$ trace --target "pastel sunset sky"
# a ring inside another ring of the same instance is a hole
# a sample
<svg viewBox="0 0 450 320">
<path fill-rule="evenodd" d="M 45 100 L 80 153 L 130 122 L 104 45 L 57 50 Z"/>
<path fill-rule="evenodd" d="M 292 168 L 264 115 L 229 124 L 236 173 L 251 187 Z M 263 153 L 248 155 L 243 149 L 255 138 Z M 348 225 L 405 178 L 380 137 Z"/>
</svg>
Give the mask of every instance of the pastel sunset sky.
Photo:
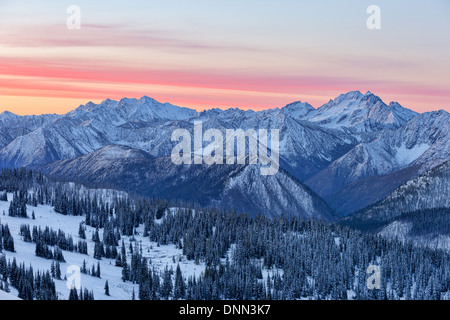
<svg viewBox="0 0 450 320">
<path fill-rule="evenodd" d="M 353 90 L 370 91 L 381 97 L 385 102 L 394 101 L 419 112 L 442 109 L 450 111 L 450 0 L 345 0 L 341 1 L 329 0 L 304 1 L 292 0 L 166 0 L 153 1 L 131 0 L 64 1 L 0 0 L 0 112 L 7 110 L 19 114 L 65 113 L 89 101 L 99 102 L 105 99 L 136 98 L 146 95 L 158 100 L 201 110 L 214 107 L 237 107 L 256 110 L 282 106 L 297 100 L 309 102 L 316 108 L 342 93 Z M 370 30 L 366 27 L 367 7 L 373 3 L 381 7 L 381 30 Z M 81 30 L 69 30 L 66 25 L 68 5 L 78 5 L 81 10 Z"/>
</svg>

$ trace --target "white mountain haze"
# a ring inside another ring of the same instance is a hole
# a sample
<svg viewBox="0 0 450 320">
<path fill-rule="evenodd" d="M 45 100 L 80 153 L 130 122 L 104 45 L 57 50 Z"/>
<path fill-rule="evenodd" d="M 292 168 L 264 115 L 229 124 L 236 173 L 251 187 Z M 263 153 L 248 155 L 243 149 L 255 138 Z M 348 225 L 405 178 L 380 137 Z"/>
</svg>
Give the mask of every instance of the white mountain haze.
<svg viewBox="0 0 450 320">
<path fill-rule="evenodd" d="M 133 169 L 131 163 L 142 160 L 128 157 L 139 153 L 140 149 L 152 163 L 165 162 L 174 145 L 169 138 L 175 129 L 184 128 L 192 131 L 194 121 L 202 121 L 204 130 L 215 128 L 223 132 L 227 129 L 280 129 L 280 177 L 287 174 L 299 184 L 303 182 L 327 202 L 338 214 L 345 215 L 382 199 L 400 185 L 426 171 L 447 161 L 450 154 L 449 128 L 450 115 L 444 110 L 419 114 L 403 107 L 395 101 L 387 104 L 370 92 L 354 91 L 344 94 L 316 109 L 304 102 L 295 102 L 284 107 L 259 111 L 232 109 L 212 109 L 201 112 L 157 101 L 145 96 L 139 99 L 106 100 L 99 104 L 88 103 L 64 115 L 46 115 L 30 117 L 22 117 L 6 112 L 0 115 L 0 130 L 9 132 L 14 130 L 14 134 L 2 135 L 2 147 L 0 151 L 0 167 L 28 166 L 55 175 L 84 178 L 128 191 L 132 190 L 148 195 L 154 194 L 151 187 L 131 178 L 125 185 L 118 172 L 126 175 L 125 170 L 117 170 L 119 161 L 129 159 L 127 167 L 128 176 L 146 173 L 145 166 Z M 294 209 L 284 208 L 284 212 L 292 212 L 301 207 L 308 207 L 305 197 L 295 189 L 294 184 L 287 184 L 280 188 L 270 182 L 265 189 L 251 189 L 251 196 L 238 195 L 243 198 L 262 205 L 250 204 L 240 206 L 245 210 L 250 210 L 251 214 L 263 213 L 271 216 L 280 214 L 283 204 L 287 204 L 282 193 L 289 199 L 296 199 Z M 230 186 L 243 185 L 232 183 L 224 178 L 209 200 L 204 195 L 191 199 L 205 204 L 220 201 L 220 197 L 229 197 L 231 193 Z M 182 169 L 169 166 L 157 172 L 158 179 L 168 179 L 175 188 L 180 183 L 188 185 L 196 182 L 196 176 L 188 175 L 192 181 L 181 181 L 176 175 Z M 134 150 L 127 152 L 119 152 L 114 161 L 104 162 L 103 154 L 108 146 L 124 146 Z M 275 200 L 270 204 L 263 204 L 263 195 L 270 195 Z M 215 175 L 211 169 L 204 165 L 200 171 Z M 256 183 L 257 177 L 251 175 L 246 183 Z M 167 191 L 170 198 L 176 194 Z"/>
</svg>

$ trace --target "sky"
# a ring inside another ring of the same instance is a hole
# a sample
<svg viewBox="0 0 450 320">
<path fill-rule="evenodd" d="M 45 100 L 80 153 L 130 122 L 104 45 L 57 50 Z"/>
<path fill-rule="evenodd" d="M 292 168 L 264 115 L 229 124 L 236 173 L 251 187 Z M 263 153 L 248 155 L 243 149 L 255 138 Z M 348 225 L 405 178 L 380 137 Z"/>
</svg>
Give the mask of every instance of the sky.
<svg viewBox="0 0 450 320">
<path fill-rule="evenodd" d="M 145 95 L 160 101 L 197 109 L 237 107 L 258 110 L 283 106 L 294 101 L 308 102 L 317 108 L 342 93 L 355 90 L 373 92 L 386 102 L 397 101 L 404 106 L 419 112 L 443 109 L 450 111 L 450 0 L 338 0 L 162 0 L 156 1 L 126 0 L 66 1 L 0 0 L 0 112 L 6 110 L 19 114 L 65 113 L 90 101 L 99 102 L 105 99 L 138 98 Z M 381 30 L 370 30 L 366 23 L 370 15 L 366 9 L 371 5 L 378 5 L 381 10 Z M 67 10 L 72 4 L 80 8 L 80 29 L 68 29 L 66 20 L 73 21 Z"/>
</svg>

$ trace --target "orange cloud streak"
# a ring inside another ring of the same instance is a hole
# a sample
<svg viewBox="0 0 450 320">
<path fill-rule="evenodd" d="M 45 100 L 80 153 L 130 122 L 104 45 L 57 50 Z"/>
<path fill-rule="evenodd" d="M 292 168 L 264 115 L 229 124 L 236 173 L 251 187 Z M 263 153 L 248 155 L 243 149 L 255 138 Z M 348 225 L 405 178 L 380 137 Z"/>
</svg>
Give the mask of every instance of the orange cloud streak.
<svg viewBox="0 0 450 320">
<path fill-rule="evenodd" d="M 221 106 L 234 106 L 258 109 L 273 107 L 280 107 L 295 100 L 307 101 L 317 107 L 340 93 L 352 90 L 372 91 L 386 99 L 397 100 L 419 112 L 434 109 L 431 104 L 438 105 L 450 97 L 450 93 L 445 88 L 407 85 L 400 83 L 381 81 L 362 81 L 358 79 L 325 77 L 297 76 L 282 74 L 274 75 L 262 72 L 257 74 L 215 70 L 194 71 L 190 70 L 168 70 L 127 68 L 113 65 L 105 66 L 103 62 L 89 61 L 49 61 L 45 59 L 13 58 L 4 58 L 0 63 L 0 110 L 7 107 L 2 103 L 1 96 L 17 96 L 18 101 L 24 97 L 46 97 L 50 98 L 86 100 L 119 99 L 125 96 L 134 97 L 149 95 L 157 99 L 198 109 Z M 50 112 L 63 113 L 77 107 L 72 105 L 61 106 L 56 110 L 39 106 L 40 111 L 36 111 L 36 106 L 28 105 L 29 113 L 49 111 Z M 23 108 L 17 109 L 13 106 L 8 106 L 13 112 L 28 113 Z M 25 102 L 20 104 L 26 106 Z"/>
</svg>

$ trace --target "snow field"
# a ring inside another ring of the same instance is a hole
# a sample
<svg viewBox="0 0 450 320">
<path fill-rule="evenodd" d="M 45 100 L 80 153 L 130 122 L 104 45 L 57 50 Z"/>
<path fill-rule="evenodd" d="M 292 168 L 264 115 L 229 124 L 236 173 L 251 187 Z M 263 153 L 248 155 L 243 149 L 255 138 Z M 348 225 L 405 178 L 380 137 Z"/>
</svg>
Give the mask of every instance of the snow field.
<svg viewBox="0 0 450 320">
<path fill-rule="evenodd" d="M 52 261 L 35 256 L 35 244 L 23 242 L 19 234 L 21 224 L 28 224 L 31 230 L 35 225 L 43 229 L 47 226 L 55 231 L 59 229 L 72 236 L 75 244 L 81 239 L 78 235 L 79 224 L 84 221 L 84 217 L 76 216 L 65 216 L 57 213 L 49 206 L 27 207 L 29 219 L 8 216 L 9 201 L 12 200 L 13 194 L 8 194 L 8 202 L 0 201 L 0 222 L 4 225 L 8 224 L 14 243 L 16 252 L 3 251 L 8 261 L 16 258 L 18 264 L 25 263 L 26 267 L 32 266 L 34 272 L 50 270 Z M 122 268 L 115 266 L 115 260 L 103 258 L 99 261 L 93 258 L 94 248 L 94 243 L 91 239 L 96 229 L 86 225 L 86 241 L 88 245 L 88 255 L 66 251 L 62 252 L 67 263 L 61 263 L 61 271 L 63 280 L 55 280 L 56 288 L 59 299 L 68 299 L 70 293 L 64 276 L 70 277 L 72 273 L 65 274 L 67 269 L 71 264 L 81 268 L 84 259 L 88 270 L 92 269 L 93 264 L 97 269 L 97 263 L 100 262 L 101 278 L 97 278 L 86 274 L 81 274 L 81 287 L 93 291 L 96 300 L 131 300 L 133 287 L 138 300 L 138 284 L 122 281 Z M 137 243 L 137 248 L 142 247 L 142 255 L 149 260 L 149 268 L 162 272 L 166 267 L 171 268 L 175 271 L 178 263 L 186 281 L 192 275 L 198 276 L 204 271 L 205 267 L 201 262 L 198 266 L 192 261 L 188 261 L 181 250 L 172 245 L 158 246 L 147 238 L 142 237 L 143 231 L 143 225 L 136 229 L 140 235 L 134 235 L 133 249 Z M 123 236 L 127 253 L 127 263 L 131 262 L 131 255 L 129 251 L 130 237 Z M 110 296 L 104 294 L 105 281 L 108 280 Z M 34 209 L 36 220 L 31 219 L 31 214 Z M 101 228 L 99 232 L 100 240 L 104 236 Z M 16 290 L 10 286 L 12 295 Z M 7 298 L 2 293 L 0 299 Z M 120 240 L 118 249 L 120 253 Z"/>
</svg>

